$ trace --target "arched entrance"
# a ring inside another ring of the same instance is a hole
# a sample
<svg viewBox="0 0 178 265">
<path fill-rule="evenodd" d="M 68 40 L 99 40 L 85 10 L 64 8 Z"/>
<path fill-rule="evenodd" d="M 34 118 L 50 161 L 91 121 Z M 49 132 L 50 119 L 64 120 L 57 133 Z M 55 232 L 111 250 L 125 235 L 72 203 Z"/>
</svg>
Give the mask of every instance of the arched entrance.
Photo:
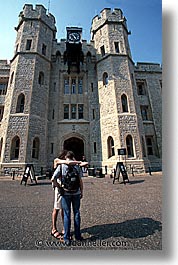
<svg viewBox="0 0 178 265">
<path fill-rule="evenodd" d="M 75 137 L 72 137 L 64 141 L 64 149 L 69 151 L 73 151 L 75 155 L 76 160 L 81 160 L 83 155 L 84 155 L 84 144 L 83 140 L 80 139 Z"/>
</svg>

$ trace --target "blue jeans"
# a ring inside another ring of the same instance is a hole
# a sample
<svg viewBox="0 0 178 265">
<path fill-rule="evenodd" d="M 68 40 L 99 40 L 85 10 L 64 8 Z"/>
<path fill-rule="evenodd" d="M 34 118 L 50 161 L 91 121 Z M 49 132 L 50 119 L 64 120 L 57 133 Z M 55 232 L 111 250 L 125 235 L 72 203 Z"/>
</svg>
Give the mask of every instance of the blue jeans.
<svg viewBox="0 0 178 265">
<path fill-rule="evenodd" d="M 76 240 L 77 240 L 81 239 L 80 226 L 80 194 L 78 195 L 74 195 L 70 194 L 72 195 L 66 195 L 62 196 L 62 201 L 61 199 L 62 206 L 64 213 L 64 240 L 65 242 L 69 242 L 70 241 L 70 237 L 71 219 L 71 204 L 73 208 L 74 218 L 74 226 L 75 236 Z"/>
</svg>

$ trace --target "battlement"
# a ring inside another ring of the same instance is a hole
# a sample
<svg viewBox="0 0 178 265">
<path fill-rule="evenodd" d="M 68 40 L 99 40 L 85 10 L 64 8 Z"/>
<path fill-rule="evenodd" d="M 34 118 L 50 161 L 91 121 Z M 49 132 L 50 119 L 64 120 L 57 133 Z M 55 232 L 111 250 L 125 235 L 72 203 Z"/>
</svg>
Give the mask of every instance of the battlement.
<svg viewBox="0 0 178 265">
<path fill-rule="evenodd" d="M 3 65 L 9 65 L 9 64 L 8 60 L 4 59 L 6 60 L 0 60 L 0 66 Z"/>
<path fill-rule="evenodd" d="M 50 13 L 48 14 L 45 12 L 47 11 L 45 7 L 42 5 L 38 5 L 38 3 L 35 7 L 35 9 L 33 9 L 33 5 L 29 4 L 25 4 L 23 8 L 23 11 L 20 12 L 19 17 L 19 24 L 22 20 L 27 19 L 40 19 L 45 23 L 51 28 L 54 30 L 56 29 L 55 24 L 55 17 L 51 14 Z"/>
<path fill-rule="evenodd" d="M 0 60 L 0 69 L 10 69 L 10 62 L 9 64 L 8 60 Z"/>
<path fill-rule="evenodd" d="M 162 68 L 160 64 L 156 63 L 151 63 L 141 62 L 137 62 L 136 67 L 135 65 L 135 70 L 138 71 L 151 71 L 155 72 L 154 71 L 158 72 L 162 72 Z"/>
<path fill-rule="evenodd" d="M 102 25 L 107 21 L 115 22 L 124 21 L 125 21 L 125 16 L 124 18 L 123 13 L 121 9 L 116 8 L 113 10 L 110 9 L 112 8 L 104 8 L 100 13 L 100 15 L 97 15 L 93 18 L 92 23 L 92 29 L 90 30 L 95 30 Z"/>
</svg>

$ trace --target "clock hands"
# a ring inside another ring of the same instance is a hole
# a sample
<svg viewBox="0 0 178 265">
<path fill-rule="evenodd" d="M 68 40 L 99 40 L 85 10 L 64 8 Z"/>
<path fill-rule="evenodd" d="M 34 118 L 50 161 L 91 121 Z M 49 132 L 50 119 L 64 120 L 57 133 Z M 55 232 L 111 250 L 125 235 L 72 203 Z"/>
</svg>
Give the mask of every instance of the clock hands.
<svg viewBox="0 0 178 265">
<path fill-rule="evenodd" d="M 73 33 L 69 33 L 69 40 L 71 41 L 75 41 L 73 42 L 78 41 L 80 40 L 80 34 L 76 32 L 71 32 Z"/>
</svg>

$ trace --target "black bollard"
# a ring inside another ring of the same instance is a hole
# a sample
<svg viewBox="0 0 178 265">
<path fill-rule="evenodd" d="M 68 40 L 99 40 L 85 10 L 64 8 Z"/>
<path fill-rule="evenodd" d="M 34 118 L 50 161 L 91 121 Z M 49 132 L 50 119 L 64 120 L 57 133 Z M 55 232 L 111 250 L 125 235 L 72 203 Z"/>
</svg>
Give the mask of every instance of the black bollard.
<svg viewBox="0 0 178 265">
<path fill-rule="evenodd" d="M 12 180 L 15 180 L 15 169 L 12 173 Z"/>
<path fill-rule="evenodd" d="M 133 177 L 134 175 L 134 167 L 131 167 L 131 171 Z"/>
<path fill-rule="evenodd" d="M 151 167 L 148 167 L 149 173 L 149 175 L 152 175 L 151 171 Z"/>
<path fill-rule="evenodd" d="M 105 173 L 107 176 L 107 164 L 105 167 Z"/>
</svg>

